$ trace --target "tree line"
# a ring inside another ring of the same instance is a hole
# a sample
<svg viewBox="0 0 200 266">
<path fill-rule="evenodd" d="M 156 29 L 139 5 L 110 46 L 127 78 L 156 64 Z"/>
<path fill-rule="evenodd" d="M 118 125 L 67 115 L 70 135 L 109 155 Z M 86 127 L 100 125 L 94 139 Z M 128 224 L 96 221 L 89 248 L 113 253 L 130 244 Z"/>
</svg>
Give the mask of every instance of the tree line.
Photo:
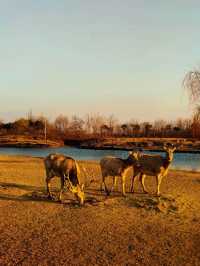
<svg viewBox="0 0 200 266">
<path fill-rule="evenodd" d="M 13 122 L 4 123 L 1 119 L 0 122 L 0 135 L 12 134 L 17 135 L 21 134 L 36 137 L 41 137 L 47 133 L 48 137 L 58 139 L 76 138 L 95 137 L 160 137 L 158 138 L 167 137 L 200 138 L 200 103 L 199 105 L 200 97 L 200 71 L 197 70 L 187 72 L 183 81 L 183 86 L 188 92 L 190 101 L 195 107 L 193 115 L 190 119 L 182 119 L 180 118 L 175 121 L 156 120 L 152 123 L 147 121 L 145 122 L 139 122 L 138 120 L 132 119 L 130 121 L 121 123 L 113 114 L 107 117 L 97 114 L 89 114 L 82 118 L 76 115 L 70 117 L 66 115 L 59 115 L 53 122 L 42 116 L 38 117 L 34 117 L 31 111 L 26 118 L 20 118 Z"/>
<path fill-rule="evenodd" d="M 42 116 L 38 117 L 30 116 L 26 118 L 20 118 L 13 122 L 5 123 L 1 121 L 0 124 L 0 134 L 3 135 L 9 134 L 20 135 L 25 135 L 35 137 L 43 137 L 45 129 L 49 138 L 60 139 L 75 138 L 98 137 L 155 137 L 164 138 L 172 137 L 195 138 L 200 138 L 200 108 L 197 109 L 191 119 L 178 119 L 174 121 L 157 120 L 151 123 L 147 121 L 145 122 L 140 122 L 134 119 L 122 123 L 113 115 L 106 117 L 99 114 L 87 115 L 83 118 L 76 115 L 70 117 L 66 115 L 59 115 L 54 121 L 50 121 L 46 118 Z"/>
</svg>

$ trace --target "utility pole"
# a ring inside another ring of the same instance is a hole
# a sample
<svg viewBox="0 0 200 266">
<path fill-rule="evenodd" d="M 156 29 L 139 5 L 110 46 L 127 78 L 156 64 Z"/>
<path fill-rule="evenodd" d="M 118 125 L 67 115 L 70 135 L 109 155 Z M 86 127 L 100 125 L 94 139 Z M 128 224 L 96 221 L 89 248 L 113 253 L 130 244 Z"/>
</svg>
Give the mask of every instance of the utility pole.
<svg viewBox="0 0 200 266">
<path fill-rule="evenodd" d="M 44 119 L 44 134 L 45 144 L 47 144 L 47 121 L 45 117 Z"/>
</svg>

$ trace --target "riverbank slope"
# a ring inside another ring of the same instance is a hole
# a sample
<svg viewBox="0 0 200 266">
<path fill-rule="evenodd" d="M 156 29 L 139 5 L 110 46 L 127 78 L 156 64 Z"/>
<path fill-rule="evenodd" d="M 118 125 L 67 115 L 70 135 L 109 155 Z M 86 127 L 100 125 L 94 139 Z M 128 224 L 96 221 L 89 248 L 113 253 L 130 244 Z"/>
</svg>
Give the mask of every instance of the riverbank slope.
<svg viewBox="0 0 200 266">
<path fill-rule="evenodd" d="M 136 150 L 157 151 L 163 151 L 163 144 L 169 143 L 177 146 L 176 152 L 183 153 L 200 153 L 200 141 L 196 139 L 174 138 L 139 138 L 121 137 L 123 138 L 115 137 L 111 137 L 101 138 L 103 137 L 94 138 L 90 137 L 86 138 L 76 137 L 77 138 L 55 139 L 47 138 L 47 140 L 41 137 L 36 137 L 28 135 L 0 135 L 0 147 L 28 148 L 36 148 L 57 147 L 68 146 L 80 148 L 84 149 L 115 150 L 131 150 L 138 149 Z"/>
<path fill-rule="evenodd" d="M 5 147 L 24 148 L 38 148 L 55 147 L 59 147 L 64 145 L 64 142 L 61 140 L 52 140 L 50 139 L 44 140 L 44 138 L 28 136 L 20 135 L 7 135 L 5 136 L 0 136 L 0 147 Z"/>
<path fill-rule="evenodd" d="M 127 150 L 131 150 L 135 149 L 151 151 L 163 151 L 163 145 L 168 143 L 177 146 L 177 152 L 184 153 L 200 153 L 200 141 L 196 139 L 176 138 L 148 138 L 140 137 L 136 138 L 124 137 L 121 138 L 117 137 L 108 137 L 106 138 L 95 139 L 81 140 L 77 141 L 77 146 L 81 148 L 84 148 L 89 149 L 87 148 L 96 149 L 104 149 Z M 69 140 L 65 140 L 65 144 L 69 145 L 73 141 Z"/>
</svg>

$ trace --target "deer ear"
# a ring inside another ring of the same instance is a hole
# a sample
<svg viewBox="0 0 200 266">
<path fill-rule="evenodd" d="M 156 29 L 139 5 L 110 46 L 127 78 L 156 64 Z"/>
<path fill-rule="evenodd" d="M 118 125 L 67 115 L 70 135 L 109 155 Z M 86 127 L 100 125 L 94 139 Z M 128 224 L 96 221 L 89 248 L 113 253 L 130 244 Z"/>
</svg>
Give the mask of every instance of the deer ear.
<svg viewBox="0 0 200 266">
<path fill-rule="evenodd" d="M 127 154 L 132 155 L 133 153 L 133 151 L 129 151 L 129 153 Z"/>
<path fill-rule="evenodd" d="M 176 147 L 174 147 L 173 150 L 173 152 L 178 148 Z"/>
<path fill-rule="evenodd" d="M 85 185 L 83 183 L 81 186 L 81 190 L 84 191 Z"/>
</svg>

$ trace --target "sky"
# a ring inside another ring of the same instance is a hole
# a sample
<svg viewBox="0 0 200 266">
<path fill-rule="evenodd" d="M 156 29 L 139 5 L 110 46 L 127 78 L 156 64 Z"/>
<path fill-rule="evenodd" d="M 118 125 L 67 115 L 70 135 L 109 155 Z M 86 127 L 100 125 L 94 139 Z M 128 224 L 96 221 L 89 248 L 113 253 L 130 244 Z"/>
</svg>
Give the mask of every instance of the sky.
<svg viewBox="0 0 200 266">
<path fill-rule="evenodd" d="M 200 66 L 200 0 L 170 0 L 166 1 L 146 0 L 58 0 L 0 0 L 0 118 L 4 121 L 10 121 L 25 115 L 31 110 L 36 115 L 44 115 L 51 119 L 62 113 L 69 116 L 76 114 L 82 117 L 87 114 L 101 114 L 107 116 L 112 114 L 120 120 L 127 121 L 131 119 L 142 121 L 151 121 L 158 119 L 173 120 L 180 117 L 188 118 L 193 110 L 189 105 L 187 96 L 182 87 L 183 78 L 187 72 Z"/>
</svg>

